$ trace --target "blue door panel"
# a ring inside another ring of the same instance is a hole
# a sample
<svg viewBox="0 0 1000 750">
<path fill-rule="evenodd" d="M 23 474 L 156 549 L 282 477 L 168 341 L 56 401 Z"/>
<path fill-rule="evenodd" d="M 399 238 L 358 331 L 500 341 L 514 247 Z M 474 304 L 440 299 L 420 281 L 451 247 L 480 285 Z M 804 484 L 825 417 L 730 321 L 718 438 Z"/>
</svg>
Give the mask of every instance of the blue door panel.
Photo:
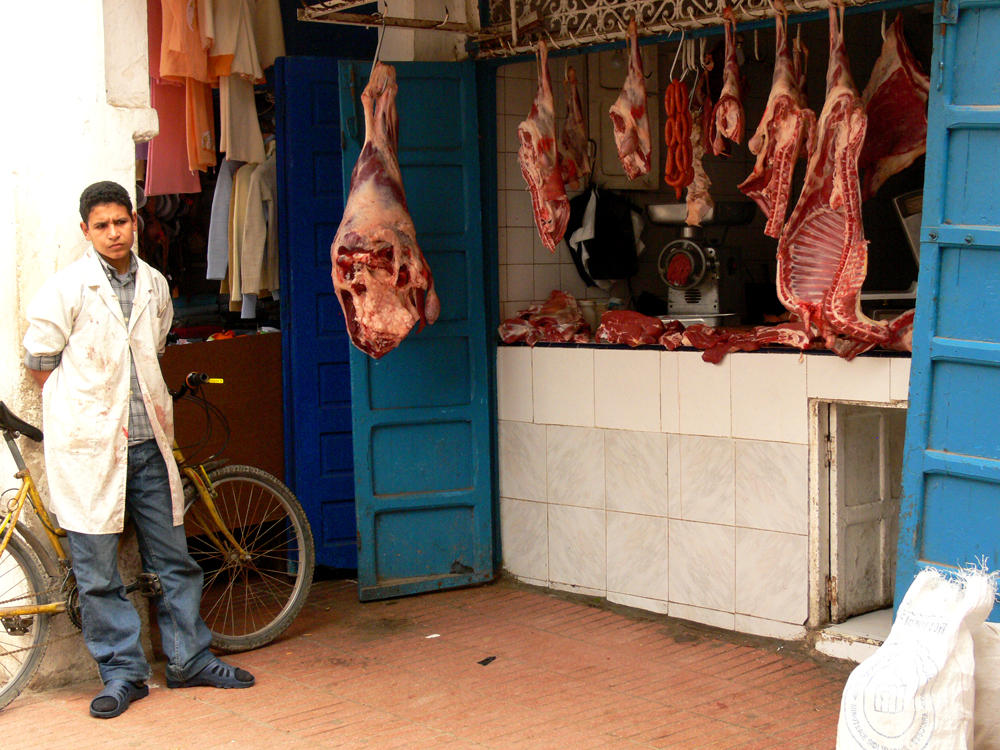
<svg viewBox="0 0 1000 750">
<path fill-rule="evenodd" d="M 276 63 L 279 211 L 280 220 L 282 317 L 285 405 L 286 478 L 305 508 L 315 534 L 317 563 L 338 568 L 353 568 L 357 565 L 350 386 L 349 343 L 342 314 L 331 286 L 329 247 L 344 207 L 337 62 L 330 58 L 280 58 Z"/>
<path fill-rule="evenodd" d="M 996 400 L 1000 389 L 1000 194 L 994 187 L 1000 170 L 1000 47 L 993 42 L 1000 36 L 1000 0 L 953 0 L 935 6 L 934 35 L 917 306 L 914 328 L 895 593 L 897 607 L 918 569 L 931 565 L 953 570 L 984 559 L 995 569 L 1000 561 L 1000 415 Z M 990 619 L 1000 620 L 996 607 Z"/>
<path fill-rule="evenodd" d="M 494 549 L 492 370 L 486 320 L 486 300 L 475 70 L 472 63 L 394 63 L 398 81 L 399 157 L 408 207 L 417 231 L 417 239 L 433 273 L 442 311 L 436 324 L 411 332 L 398 348 L 376 361 L 353 348 L 350 355 L 354 435 L 355 492 L 357 503 L 359 597 L 373 599 L 492 580 Z M 341 115 L 345 124 L 361 110 L 358 98 L 370 71 L 370 63 L 341 64 Z M 345 127 L 344 171 L 345 193 L 364 138 Z"/>
</svg>

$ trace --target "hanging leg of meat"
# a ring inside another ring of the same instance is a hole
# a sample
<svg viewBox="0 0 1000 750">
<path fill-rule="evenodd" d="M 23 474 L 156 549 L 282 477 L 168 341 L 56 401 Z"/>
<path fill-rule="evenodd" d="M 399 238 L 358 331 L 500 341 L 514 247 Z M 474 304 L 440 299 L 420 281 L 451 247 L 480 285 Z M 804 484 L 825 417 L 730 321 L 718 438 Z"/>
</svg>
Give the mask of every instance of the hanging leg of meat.
<svg viewBox="0 0 1000 750">
<path fill-rule="evenodd" d="M 869 81 L 862 95 L 868 117 L 868 129 L 859 160 L 859 166 L 862 177 L 862 200 L 870 198 L 888 178 L 904 169 L 926 151 L 927 111 L 930 79 L 922 70 L 906 43 L 902 30 L 901 15 L 897 15 L 887 32 L 881 53 L 876 62 Z"/>
<path fill-rule="evenodd" d="M 417 244 L 415 227 L 407 209 L 401 173 L 397 159 L 398 137 L 398 119 L 395 103 L 397 88 L 394 68 L 377 62 L 361 97 L 365 117 L 366 139 L 351 177 L 351 187 L 341 222 L 331 247 L 332 277 L 352 341 L 357 348 L 377 359 L 396 347 L 419 320 L 421 327 L 436 320 L 441 310 L 430 269 Z"/>
<path fill-rule="evenodd" d="M 630 181 L 648 173 L 651 165 L 651 148 L 652 144 L 647 112 L 647 105 L 645 80 L 637 38 L 637 26 L 633 17 L 628 26 L 629 48 L 629 66 L 625 82 L 621 93 L 609 111 L 614 130 L 614 136 L 619 158 Z"/>
<path fill-rule="evenodd" d="M 530 114 L 518 127 L 519 149 L 518 158 L 522 173 L 531 195 L 535 222 L 544 246 L 552 253 L 563 237 L 569 218 L 570 209 L 559 165 L 559 157 L 556 140 L 554 101 L 547 63 L 547 48 L 543 42 L 539 42 L 537 54 L 538 72 L 538 87 Z"/>
<path fill-rule="evenodd" d="M 831 349 L 838 335 L 857 341 L 879 344 L 887 342 L 891 337 L 886 325 L 867 318 L 860 310 L 860 291 L 867 272 L 867 244 L 862 229 L 857 161 L 865 137 L 866 117 L 851 76 L 845 51 L 842 25 L 843 9 L 830 4 L 830 54 L 825 101 L 818 125 L 817 143 L 809 158 L 803 187 L 797 203 L 779 241 L 777 285 L 779 298 L 788 310 L 798 315 L 808 328 L 824 339 Z"/>
<path fill-rule="evenodd" d="M 566 71 L 565 83 L 566 93 L 566 115 L 559 141 L 559 155 L 561 175 L 566 189 L 579 190 L 584 187 L 592 170 L 592 163 L 589 152 L 587 124 L 584 116 L 574 68 L 570 65 Z"/>
<path fill-rule="evenodd" d="M 725 61 L 723 73 L 723 87 L 718 101 L 715 105 L 714 114 L 716 128 L 719 134 L 736 143 L 741 143 L 744 136 L 744 113 L 742 101 L 742 82 L 736 54 L 735 17 L 731 6 L 727 3 L 723 11 L 725 34 Z"/>
<path fill-rule="evenodd" d="M 758 156 L 752 172 L 737 188 L 758 204 L 767 219 L 764 233 L 772 237 L 778 237 L 784 224 L 788 206 L 795 163 L 815 137 L 816 116 L 808 107 L 798 86 L 801 71 L 797 70 L 787 43 L 787 13 L 781 0 L 774 0 L 776 14 L 776 41 L 775 64 L 771 89 L 764 113 L 755 133 L 748 143 L 749 150 Z"/>
<path fill-rule="evenodd" d="M 687 209 L 686 224 L 699 227 L 714 207 L 714 201 L 710 193 L 711 182 L 703 166 L 702 161 L 706 151 L 703 129 L 708 121 L 703 117 L 705 108 L 711 108 L 707 88 L 707 74 L 701 73 L 695 84 L 692 104 L 692 128 L 691 132 L 693 181 L 688 185 L 686 196 Z"/>
</svg>

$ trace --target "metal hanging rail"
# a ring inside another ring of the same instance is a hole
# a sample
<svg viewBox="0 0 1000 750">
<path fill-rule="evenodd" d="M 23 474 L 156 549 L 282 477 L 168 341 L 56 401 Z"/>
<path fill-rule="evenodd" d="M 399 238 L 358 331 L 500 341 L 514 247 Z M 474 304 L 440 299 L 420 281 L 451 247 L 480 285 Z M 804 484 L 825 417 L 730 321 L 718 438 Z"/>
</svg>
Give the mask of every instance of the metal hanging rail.
<svg viewBox="0 0 1000 750">
<path fill-rule="evenodd" d="M 511 22 L 513 0 L 489 0 L 490 24 L 471 38 L 474 56 L 478 59 L 509 57 L 534 54 L 533 44 L 538 38 L 547 41 L 555 51 L 600 45 L 619 46 L 625 40 L 628 21 L 635 17 L 642 37 L 657 37 L 659 42 L 683 33 L 689 38 L 722 32 L 722 11 L 727 0 L 516 0 L 517 29 L 512 29 Z M 730 0 L 741 30 L 772 26 L 775 14 L 769 0 Z M 928 4 L 931 0 L 844 0 L 848 11 L 888 9 L 913 5 Z M 797 18 L 813 17 L 829 8 L 830 0 L 785 0 L 793 24 Z"/>
<path fill-rule="evenodd" d="M 369 27 L 394 27 L 424 30 L 434 30 L 465 34 L 471 36 L 478 33 L 478 29 L 469 24 L 449 21 L 446 12 L 444 20 L 422 19 L 414 19 L 390 16 L 381 13 L 365 14 L 345 12 L 352 9 L 371 4 L 373 0 L 324 0 L 320 2 L 306 3 L 302 0 L 302 6 L 297 11 L 297 20 Z"/>
<path fill-rule="evenodd" d="M 308 4 L 301 0 L 303 6 L 297 11 L 299 20 L 376 27 L 394 27 L 455 32 L 466 35 L 471 55 L 478 59 L 505 58 L 534 54 L 534 44 L 539 38 L 547 41 L 555 54 L 570 50 L 600 46 L 620 46 L 624 43 L 628 23 L 634 16 L 639 27 L 641 44 L 674 40 L 683 32 L 687 39 L 721 32 L 722 12 L 727 0 L 489 0 L 490 25 L 480 29 L 469 24 L 449 21 L 446 11 L 444 20 L 399 18 L 378 13 L 365 15 L 344 12 L 363 5 L 370 5 L 373 0 L 325 0 Z M 740 30 L 772 26 L 775 13 L 769 0 L 730 0 Z M 814 18 L 829 8 L 830 0 L 786 0 L 791 23 Z M 849 13 L 929 4 L 931 0 L 843 0 Z M 518 21 L 512 26 L 511 17 Z"/>
</svg>

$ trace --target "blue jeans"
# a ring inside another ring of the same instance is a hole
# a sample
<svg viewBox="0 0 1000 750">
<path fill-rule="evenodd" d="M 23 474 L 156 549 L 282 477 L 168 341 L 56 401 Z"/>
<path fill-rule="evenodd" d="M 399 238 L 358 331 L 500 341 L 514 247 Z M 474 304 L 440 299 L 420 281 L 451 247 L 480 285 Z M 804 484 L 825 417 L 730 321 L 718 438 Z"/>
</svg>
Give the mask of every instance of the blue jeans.
<svg viewBox="0 0 1000 750">
<path fill-rule="evenodd" d="M 163 593 L 157 603 L 157 619 L 168 664 L 166 670 L 169 678 L 187 680 L 215 658 L 209 650 L 211 635 L 199 614 L 202 591 L 202 571 L 188 553 L 184 526 L 173 526 L 171 497 L 166 467 L 155 440 L 128 447 L 126 509 L 135 523 L 143 570 L 158 575 Z M 140 644 L 140 618 L 128 598 L 118 568 L 119 534 L 89 534 L 67 531 L 81 608 L 84 641 L 97 663 L 104 683 L 116 678 L 141 683 L 150 677 L 150 667 Z"/>
</svg>

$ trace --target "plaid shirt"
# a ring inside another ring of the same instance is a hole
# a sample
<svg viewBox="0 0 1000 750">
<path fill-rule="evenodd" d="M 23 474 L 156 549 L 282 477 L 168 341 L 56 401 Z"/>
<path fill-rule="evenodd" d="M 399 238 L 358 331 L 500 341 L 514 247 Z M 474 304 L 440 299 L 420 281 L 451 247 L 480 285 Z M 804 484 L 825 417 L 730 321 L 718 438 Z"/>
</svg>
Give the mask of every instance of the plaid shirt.
<svg viewBox="0 0 1000 750">
<path fill-rule="evenodd" d="M 133 357 L 130 351 L 130 384 L 129 401 L 128 442 L 130 446 L 149 440 L 155 437 L 143 400 Z M 122 312 L 126 321 L 130 320 L 135 290 L 135 277 L 138 265 L 135 256 L 131 256 L 129 270 L 124 274 L 120 274 L 98 254 L 98 257 L 121 306 Z M 26 353 L 24 360 L 26 367 L 33 370 L 47 371 L 55 369 L 61 359 L 61 354 L 37 356 Z"/>
</svg>

